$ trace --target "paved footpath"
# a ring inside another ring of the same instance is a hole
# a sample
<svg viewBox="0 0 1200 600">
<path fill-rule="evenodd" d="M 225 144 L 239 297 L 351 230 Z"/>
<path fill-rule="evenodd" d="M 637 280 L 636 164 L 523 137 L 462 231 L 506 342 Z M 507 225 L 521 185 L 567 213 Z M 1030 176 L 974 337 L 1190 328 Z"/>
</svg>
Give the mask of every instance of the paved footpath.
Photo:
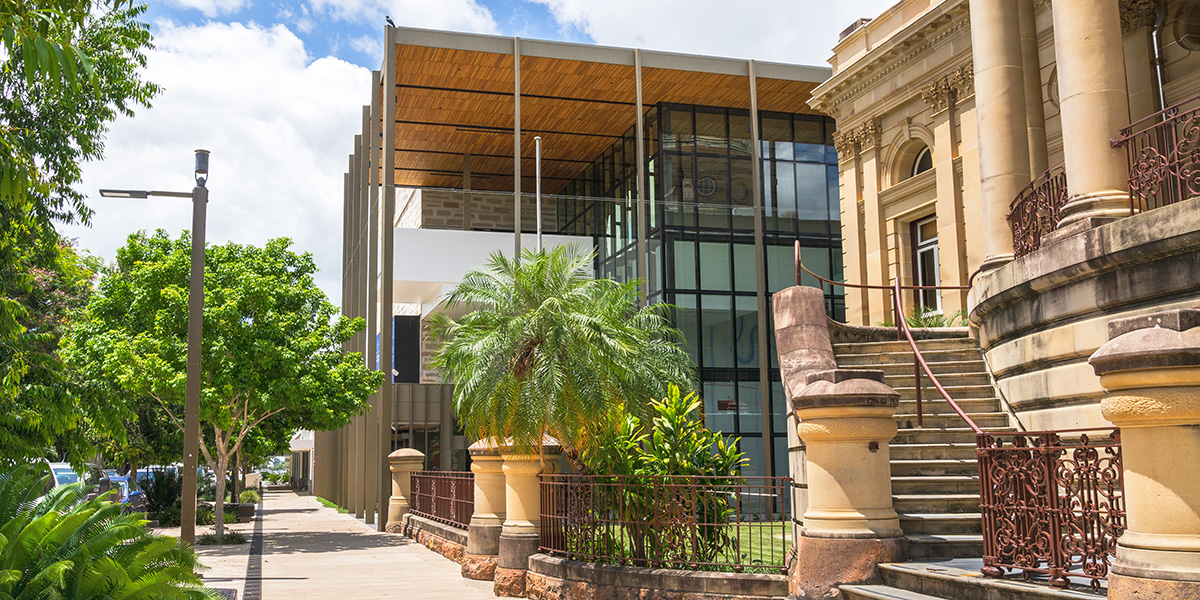
<svg viewBox="0 0 1200 600">
<path fill-rule="evenodd" d="M 253 523 L 237 526 L 248 538 L 248 545 L 200 547 L 201 562 L 210 568 L 204 574 L 205 582 L 213 588 L 237 589 L 239 600 L 369 600 L 385 598 L 401 598 L 417 600 L 493 600 L 492 583 L 461 579 L 459 566 L 410 539 L 394 534 L 381 534 L 352 517 L 323 507 L 312 496 L 298 496 L 294 493 L 268 491 Z"/>
</svg>

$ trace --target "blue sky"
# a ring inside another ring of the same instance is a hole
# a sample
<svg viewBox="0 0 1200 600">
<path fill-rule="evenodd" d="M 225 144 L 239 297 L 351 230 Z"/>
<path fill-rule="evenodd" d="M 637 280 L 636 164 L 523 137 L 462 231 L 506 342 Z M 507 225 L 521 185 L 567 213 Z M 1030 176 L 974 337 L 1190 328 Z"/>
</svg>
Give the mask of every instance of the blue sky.
<svg viewBox="0 0 1200 600">
<path fill-rule="evenodd" d="M 144 76 L 165 88 L 152 107 L 114 121 L 106 141 L 105 159 L 85 166 L 82 189 L 96 213 L 91 227 L 67 227 L 64 233 L 78 238 L 81 246 L 110 261 L 131 232 L 162 228 L 176 235 L 190 226 L 190 208 L 186 202 L 99 199 L 97 188 L 190 190 L 193 149 L 211 150 L 208 241 L 259 244 L 281 235 L 291 238 L 297 251 L 312 252 L 321 271 L 317 282 L 334 302 L 340 297 L 342 178 L 355 133 L 361 129 L 361 106 L 369 100 L 370 70 L 380 67 L 384 16 L 389 14 L 398 25 L 825 66 L 838 33 L 855 18 L 878 15 L 895 0 L 370 0 L 151 0 L 145 16 L 156 39 Z"/>
</svg>

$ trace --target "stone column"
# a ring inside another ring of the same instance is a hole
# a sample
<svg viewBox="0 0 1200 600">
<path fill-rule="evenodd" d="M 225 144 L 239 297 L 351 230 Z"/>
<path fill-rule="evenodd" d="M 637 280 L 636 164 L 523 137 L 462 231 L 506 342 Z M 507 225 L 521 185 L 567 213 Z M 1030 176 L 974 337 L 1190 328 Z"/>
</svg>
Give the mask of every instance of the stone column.
<svg viewBox="0 0 1200 600">
<path fill-rule="evenodd" d="M 1123 149 L 1111 147 L 1110 142 L 1129 121 L 1129 108 L 1125 78 L 1124 55 L 1118 3 L 1092 0 L 1055 0 L 1052 7 L 1061 114 L 1063 149 L 1069 199 L 1062 211 L 1060 228 L 1068 232 L 1092 227 L 1129 214 L 1129 204 L 1126 163 Z"/>
<path fill-rule="evenodd" d="M 471 445 L 468 450 L 472 458 L 471 470 L 474 474 L 474 511 L 469 524 L 467 544 L 461 571 L 464 578 L 479 580 L 493 580 L 497 565 L 499 550 L 499 541 L 505 516 L 505 478 L 503 472 L 503 462 L 498 447 L 490 440 L 483 440 Z"/>
<path fill-rule="evenodd" d="M 857 128 L 856 133 L 859 148 L 864 216 L 865 257 L 867 278 L 864 284 L 889 286 L 891 280 L 888 246 L 886 235 L 887 226 L 879 197 L 880 186 L 880 147 L 882 130 L 879 121 L 871 120 Z M 869 309 L 869 320 L 864 325 L 870 325 L 891 319 L 892 307 L 891 295 L 888 290 L 868 289 L 867 293 Z"/>
<path fill-rule="evenodd" d="M 956 154 L 956 103 L 960 94 L 969 96 L 973 71 L 969 64 L 957 68 L 926 86 L 921 96 L 930 107 L 934 140 L 931 150 L 936 176 L 936 202 L 935 207 L 939 252 L 939 275 L 943 285 L 952 286 L 965 285 L 967 280 L 967 255 L 962 204 L 962 181 L 955 169 L 954 161 Z M 945 290 L 941 293 L 943 314 L 952 314 L 966 307 L 966 291 Z"/>
<path fill-rule="evenodd" d="M 862 219 L 859 215 L 859 175 L 857 171 L 857 144 L 852 135 L 836 131 L 832 137 L 838 154 L 839 166 L 841 225 L 844 277 L 847 283 L 863 284 L 867 280 Z M 846 322 L 851 324 L 870 325 L 868 302 L 865 289 L 848 287 L 844 289 L 846 308 Z"/>
<path fill-rule="evenodd" d="M 1109 599 L 1200 598 L 1200 477 L 1196 476 L 1200 458 L 1200 309 L 1176 310 L 1112 321 L 1109 325 L 1109 341 L 1088 359 L 1106 391 L 1101 407 L 1103 416 L 1120 429 L 1127 528 L 1119 538 L 1108 586 Z"/>
<path fill-rule="evenodd" d="M 402 448 L 391 453 L 388 457 L 390 470 L 392 474 L 392 493 L 389 500 L 386 531 L 390 533 L 402 533 L 402 518 L 410 512 L 411 474 L 422 469 L 424 462 L 424 454 L 413 448 Z"/>
<path fill-rule="evenodd" d="M 1048 161 L 1044 109 L 1044 102 L 1042 94 L 1041 67 L 1038 36 L 1036 28 L 1034 0 L 1017 0 L 1018 18 L 1023 70 L 1030 166 L 1031 175 L 1035 176 L 1048 170 L 1049 166 Z"/>
<path fill-rule="evenodd" d="M 559 446 L 555 443 L 543 447 L 542 455 L 502 452 L 505 487 L 505 500 L 506 516 L 499 539 L 499 556 L 494 578 L 494 592 L 497 596 L 514 597 L 524 597 L 526 592 L 526 575 L 529 557 L 537 552 L 540 545 L 540 488 L 539 475 L 557 473 L 561 456 Z"/>
<path fill-rule="evenodd" d="M 898 517 L 892 505 L 888 443 L 896 435 L 897 427 L 894 417 L 900 394 L 883 383 L 883 371 L 836 369 L 811 373 L 807 377 L 808 385 L 792 398 L 793 411 L 798 420 L 797 433 L 806 445 L 809 504 L 804 516 L 804 531 L 797 541 L 797 565 L 791 576 L 791 593 L 804 598 L 840 598 L 837 584 L 862 583 L 877 579 L 877 564 L 904 560 L 903 540 Z"/>
<path fill-rule="evenodd" d="M 976 106 L 985 258 L 979 269 L 991 270 L 1013 259 L 1013 242 L 1007 218 L 1009 207 L 1016 196 L 1031 180 L 1022 52 L 1020 40 L 1017 4 L 1011 0 L 974 0 L 970 7 L 971 40 L 975 73 Z"/>
</svg>

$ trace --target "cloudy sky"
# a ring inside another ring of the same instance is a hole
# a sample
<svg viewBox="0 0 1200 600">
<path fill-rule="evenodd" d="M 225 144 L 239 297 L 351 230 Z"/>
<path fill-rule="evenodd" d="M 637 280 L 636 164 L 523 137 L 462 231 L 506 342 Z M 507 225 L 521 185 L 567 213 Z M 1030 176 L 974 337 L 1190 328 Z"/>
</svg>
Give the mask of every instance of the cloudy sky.
<svg viewBox="0 0 1200 600">
<path fill-rule="evenodd" d="M 91 228 L 67 227 L 65 234 L 79 238 L 80 245 L 110 261 L 131 231 L 163 228 L 175 235 L 190 226 L 190 206 L 186 200 L 156 199 L 135 201 L 103 199 L 96 192 L 100 187 L 190 191 L 194 148 L 211 150 L 207 236 L 210 242 L 261 243 L 270 238 L 288 236 L 299 250 L 313 253 L 321 270 L 317 281 L 332 301 L 339 298 L 342 179 L 355 132 L 361 128 L 361 106 L 368 101 L 369 73 L 381 63 L 385 14 L 399 25 L 818 65 L 825 65 L 838 32 L 858 17 L 877 15 L 896 0 L 403 0 L 150 0 L 146 15 L 155 37 L 146 76 L 166 89 L 149 108 L 112 124 L 104 160 L 85 167 L 83 187 L 96 214 Z"/>
</svg>

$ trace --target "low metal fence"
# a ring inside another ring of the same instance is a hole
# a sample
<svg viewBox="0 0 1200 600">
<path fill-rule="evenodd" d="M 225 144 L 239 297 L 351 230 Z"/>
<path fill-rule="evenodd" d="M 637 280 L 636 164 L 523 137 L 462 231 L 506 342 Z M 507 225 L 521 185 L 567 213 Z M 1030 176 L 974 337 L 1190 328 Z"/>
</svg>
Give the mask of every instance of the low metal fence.
<svg viewBox="0 0 1200 600">
<path fill-rule="evenodd" d="M 1120 137 L 1112 141 L 1113 147 L 1123 147 L 1126 153 L 1131 214 L 1156 208 L 1200 196 L 1200 95 L 1196 95 L 1133 123 L 1121 130 Z"/>
<path fill-rule="evenodd" d="M 411 473 L 411 513 L 462 529 L 467 529 L 474 510 L 474 473 L 467 471 L 421 471 Z"/>
<path fill-rule="evenodd" d="M 980 477 L 984 552 L 983 574 L 999 578 L 1007 570 L 1019 570 L 1026 579 L 1035 573 L 1046 574 L 1052 587 L 1067 587 L 1070 577 L 1088 578 L 1093 589 L 1100 590 L 1100 580 L 1106 580 L 1118 537 L 1126 526 L 1119 428 L 1032 432 L 983 432 L 977 436 L 977 452 Z"/>
<path fill-rule="evenodd" d="M 1061 211 L 1068 198 L 1068 190 L 1064 165 L 1060 163 L 1038 176 L 1018 194 L 1011 205 L 1007 217 L 1011 229 L 1015 256 L 1020 257 L 1039 249 L 1044 236 L 1054 230 L 1061 221 Z"/>
<path fill-rule="evenodd" d="M 649 477 L 566 474 L 541 476 L 541 551 L 577 560 L 630 566 L 715 571 L 786 573 L 792 525 L 788 519 L 790 478 L 740 477 L 666 476 Z"/>
</svg>

